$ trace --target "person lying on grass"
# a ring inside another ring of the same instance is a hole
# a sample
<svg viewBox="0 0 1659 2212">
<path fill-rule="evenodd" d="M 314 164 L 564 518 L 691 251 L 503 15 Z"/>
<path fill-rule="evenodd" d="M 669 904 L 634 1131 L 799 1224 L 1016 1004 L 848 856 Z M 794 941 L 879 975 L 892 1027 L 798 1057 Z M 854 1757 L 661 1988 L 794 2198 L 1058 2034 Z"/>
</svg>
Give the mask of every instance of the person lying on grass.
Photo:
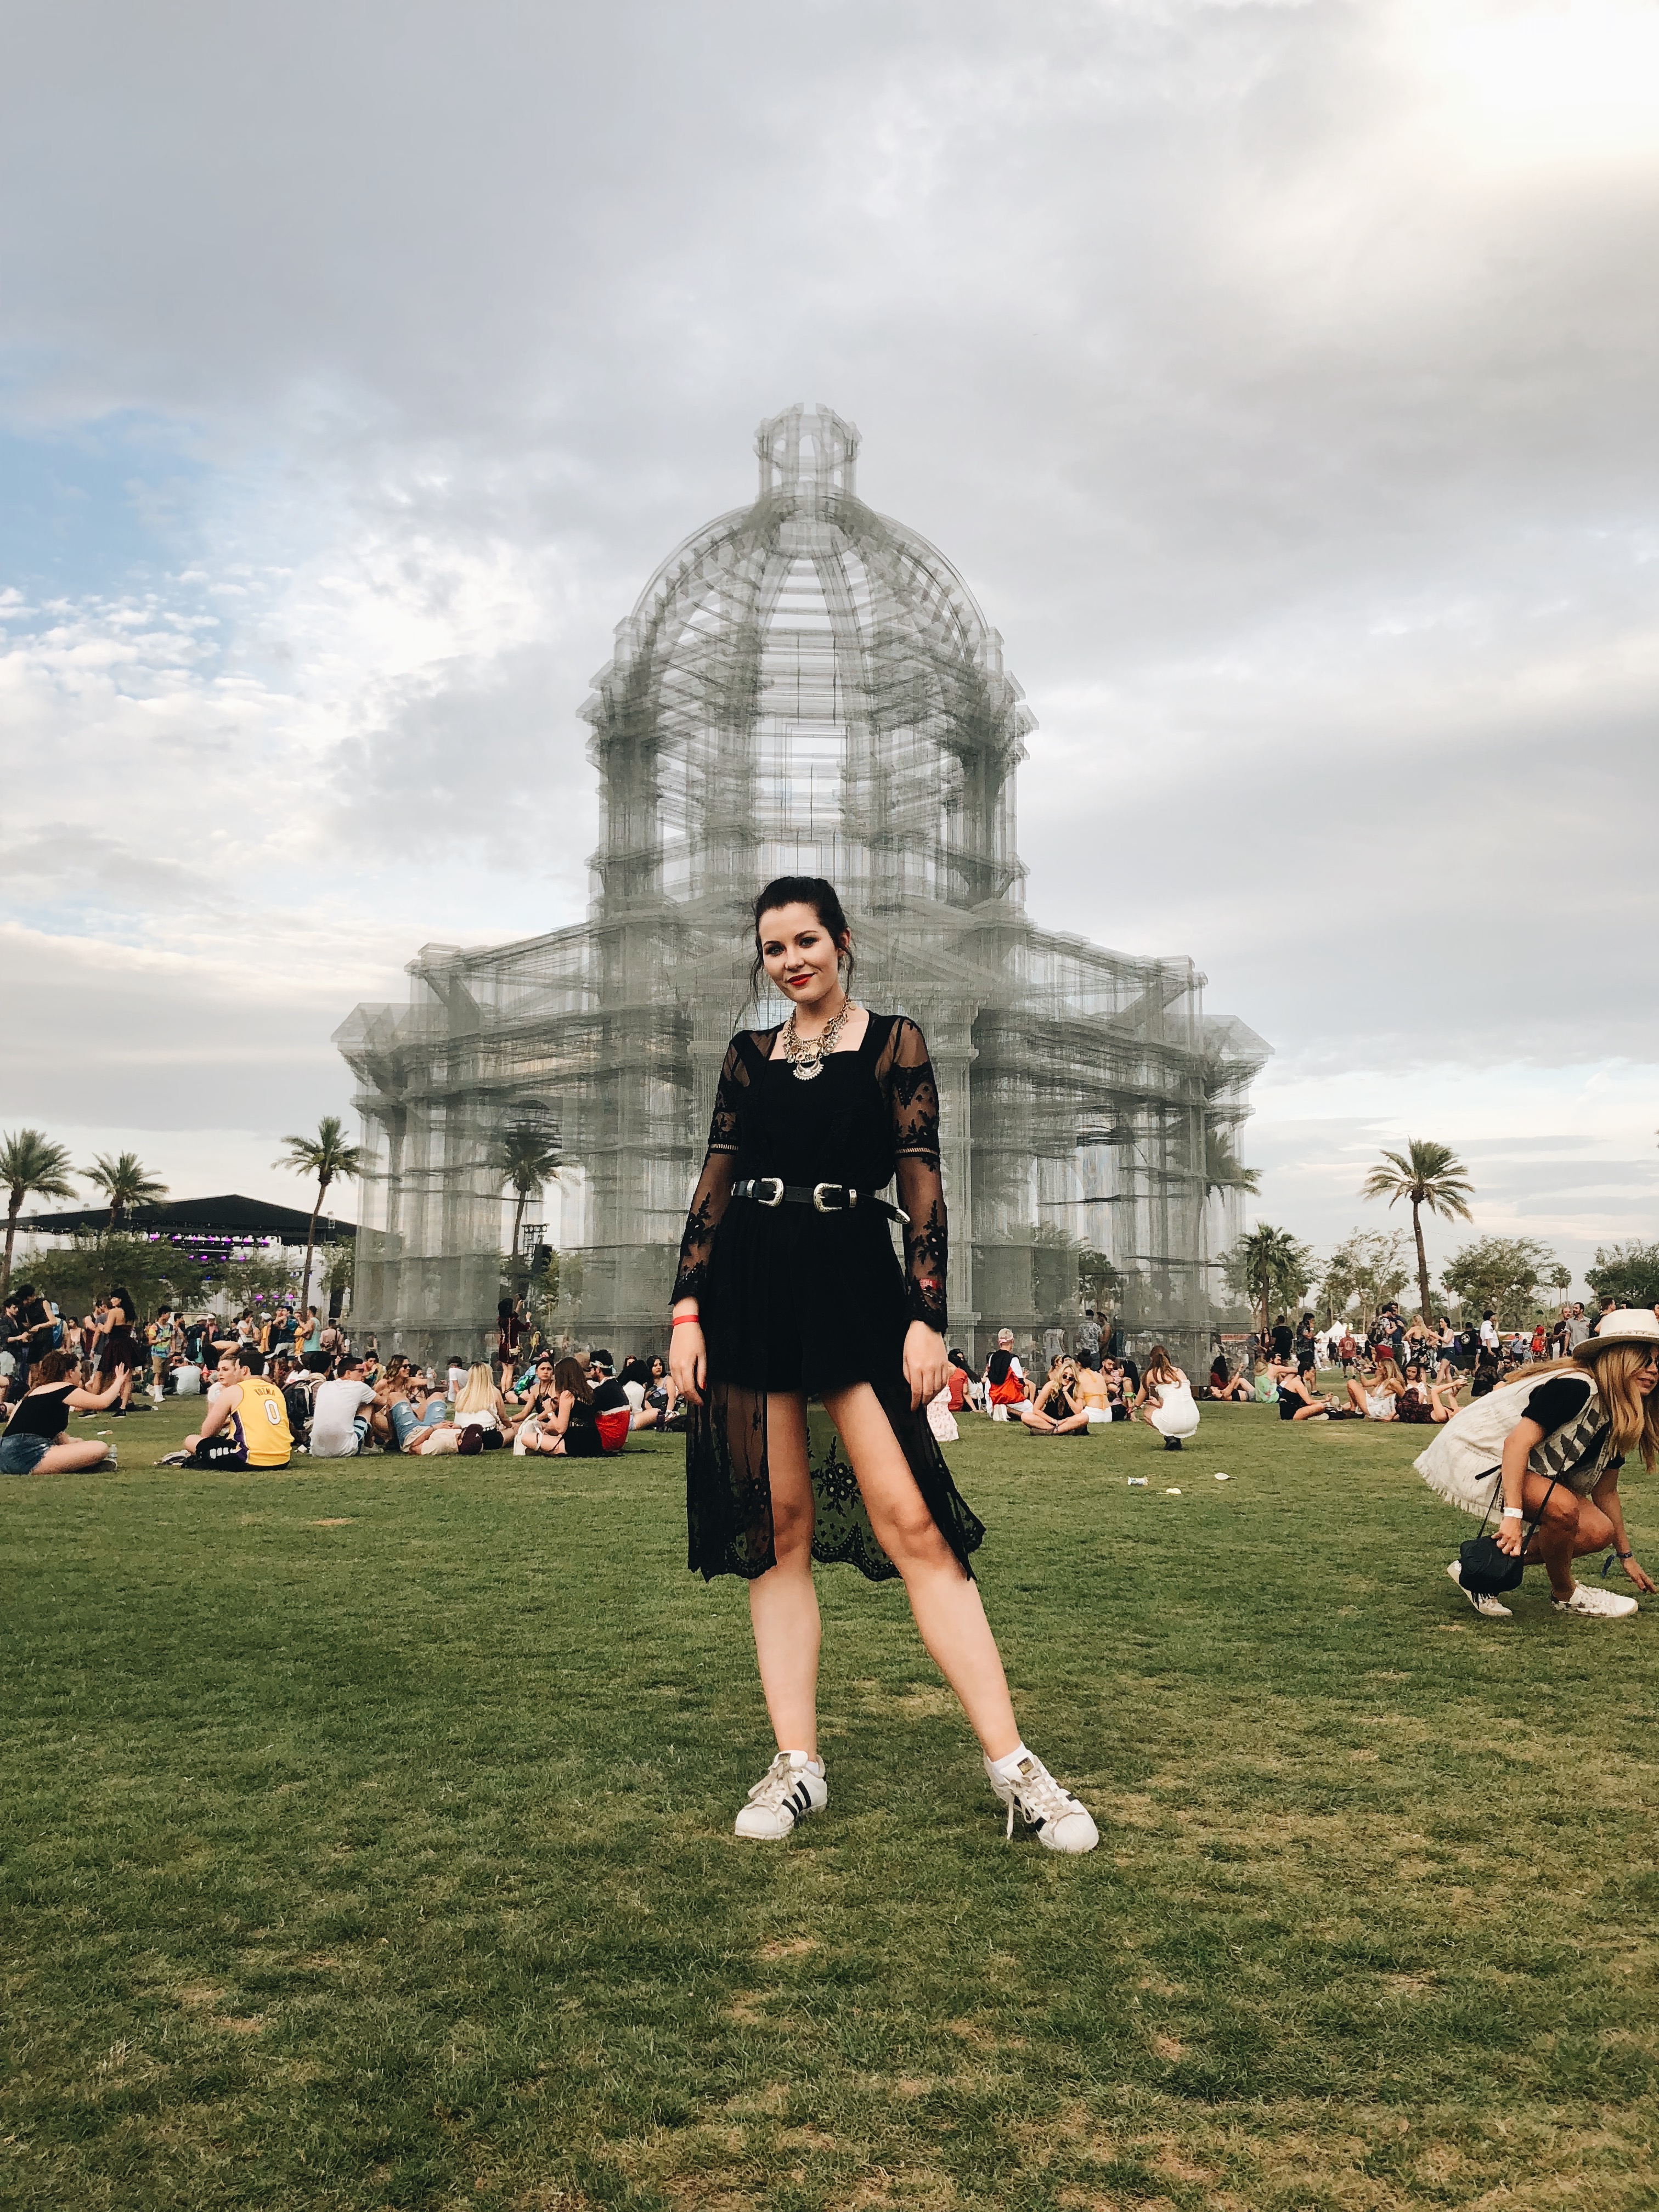
<svg viewBox="0 0 1659 2212">
<path fill-rule="evenodd" d="M 412 1370 L 404 1355 L 392 1355 L 376 1388 L 376 1403 L 369 1416 L 372 1429 L 387 1451 L 418 1454 L 422 1443 L 447 1417 L 447 1401 L 431 1390 L 418 1370 Z"/>
<path fill-rule="evenodd" d="M 0 1474 L 17 1474 L 85 1471 L 115 1461 L 113 1450 L 106 1442 L 95 1437 L 68 1437 L 64 1416 L 69 1410 L 88 1413 L 104 1411 L 118 1397 L 129 1377 L 126 1368 L 116 1366 L 108 1387 L 100 1395 L 82 1388 L 82 1366 L 77 1354 L 58 1350 L 40 1355 L 30 1370 L 33 1385 L 19 1401 L 0 1440 Z"/>
<path fill-rule="evenodd" d="M 1619 1493 L 1619 1474 L 1627 1455 L 1638 1449 L 1649 1473 L 1659 1457 L 1659 1317 L 1650 1309 L 1611 1311 L 1566 1361 L 1527 1368 L 1466 1408 L 1444 1427 L 1415 1463 L 1431 1488 L 1472 1516 L 1490 1516 L 1497 1487 L 1502 1500 L 1495 1540 L 1501 1552 L 1546 1567 L 1556 1610 L 1606 1619 L 1626 1617 L 1638 1609 L 1635 1598 L 1574 1579 L 1575 1559 L 1610 1548 L 1637 1590 L 1650 1594 L 1656 1588 L 1629 1545 Z M 1510 1618 L 1510 1609 L 1487 1592 L 1464 1591 L 1477 1611 L 1487 1618 Z M 1446 1571 L 1462 1588 L 1462 1556 Z"/>
<path fill-rule="evenodd" d="M 1091 1420 L 1078 1393 L 1079 1371 L 1073 1359 L 1062 1356 L 1054 1361 L 1048 1376 L 1033 1401 L 1015 1406 L 1012 1412 L 1030 1433 L 1041 1435 L 1068 1435 L 1086 1433 Z"/>
<path fill-rule="evenodd" d="M 1437 1425 L 1453 1418 L 1458 1410 L 1459 1394 L 1467 1387 L 1468 1379 L 1455 1370 L 1446 1377 L 1428 1384 L 1428 1392 L 1431 1420 Z"/>
<path fill-rule="evenodd" d="M 264 1376 L 264 1356 L 254 1345 L 239 1343 L 221 1352 L 216 1376 L 217 1392 L 211 1401 L 200 1432 L 185 1438 L 185 1448 L 157 1462 L 165 1466 L 190 1465 L 204 1468 L 247 1468 L 269 1470 L 289 1467 L 293 1452 L 293 1438 L 284 1394 Z"/>
<path fill-rule="evenodd" d="M 1462 1381 L 1455 1377 L 1445 1382 L 1431 1382 L 1427 1378 L 1425 1365 L 1411 1361 L 1405 1369 L 1405 1389 L 1397 1402 L 1397 1417 L 1404 1423 L 1443 1425 L 1456 1412 L 1456 1401 Z"/>
<path fill-rule="evenodd" d="M 511 1442 L 517 1425 L 496 1384 L 494 1367 L 487 1362 L 477 1362 L 467 1370 L 456 1392 L 453 1419 L 434 1422 L 425 1437 L 411 1443 L 409 1448 L 425 1456 L 455 1451 L 468 1455 L 500 1449 Z"/>
</svg>

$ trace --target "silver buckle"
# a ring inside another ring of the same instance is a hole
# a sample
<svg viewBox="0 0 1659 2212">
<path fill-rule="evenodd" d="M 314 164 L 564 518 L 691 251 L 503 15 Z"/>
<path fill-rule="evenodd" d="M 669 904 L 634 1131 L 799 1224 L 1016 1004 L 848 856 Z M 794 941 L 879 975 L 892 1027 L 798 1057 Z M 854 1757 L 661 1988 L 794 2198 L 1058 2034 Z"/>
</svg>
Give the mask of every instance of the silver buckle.
<svg viewBox="0 0 1659 2212">
<path fill-rule="evenodd" d="M 811 1195 L 813 1207 L 822 1214 L 852 1210 L 856 1206 L 858 1192 L 842 1183 L 821 1182 L 814 1186 Z M 840 1193 L 845 1203 L 833 1206 L 824 1203 L 824 1194 L 832 1191 Z"/>
<path fill-rule="evenodd" d="M 754 1178 L 751 1188 L 756 1202 L 769 1208 L 776 1208 L 782 1204 L 786 1185 L 783 1179 L 778 1176 Z M 770 1197 L 764 1197 L 760 1194 L 763 1185 L 769 1185 L 775 1194 Z"/>
</svg>

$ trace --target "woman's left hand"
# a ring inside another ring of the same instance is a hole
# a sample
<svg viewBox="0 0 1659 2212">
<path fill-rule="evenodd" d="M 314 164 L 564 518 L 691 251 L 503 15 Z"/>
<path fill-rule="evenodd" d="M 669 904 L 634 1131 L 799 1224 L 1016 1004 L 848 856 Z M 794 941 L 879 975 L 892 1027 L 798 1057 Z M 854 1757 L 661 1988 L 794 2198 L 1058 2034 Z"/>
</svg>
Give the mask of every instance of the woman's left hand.
<svg viewBox="0 0 1659 2212">
<path fill-rule="evenodd" d="M 1620 1562 L 1625 1573 L 1640 1592 L 1650 1593 L 1655 1592 L 1656 1583 L 1632 1554 Z"/>
<path fill-rule="evenodd" d="M 944 1337 L 920 1319 L 910 1322 L 905 1340 L 902 1358 L 902 1372 L 911 1391 L 912 1411 L 916 1411 L 931 1401 L 946 1384 L 947 1357 Z"/>
</svg>

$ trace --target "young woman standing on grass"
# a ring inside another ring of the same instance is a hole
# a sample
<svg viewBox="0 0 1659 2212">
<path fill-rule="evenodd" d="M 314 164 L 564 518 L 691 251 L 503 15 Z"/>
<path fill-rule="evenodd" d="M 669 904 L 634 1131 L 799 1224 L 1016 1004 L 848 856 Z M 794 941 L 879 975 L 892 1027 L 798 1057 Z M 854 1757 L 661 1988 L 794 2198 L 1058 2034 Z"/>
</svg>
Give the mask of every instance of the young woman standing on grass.
<svg viewBox="0 0 1659 2212">
<path fill-rule="evenodd" d="M 1636 1598 L 1575 1580 L 1571 1564 L 1578 1557 L 1611 1548 L 1638 1591 L 1651 1593 L 1656 1586 L 1635 1557 L 1626 1531 L 1619 1492 L 1619 1473 L 1628 1454 L 1638 1450 L 1649 1473 L 1659 1457 L 1659 1317 L 1650 1309 L 1610 1311 L 1567 1360 L 1522 1370 L 1451 1419 L 1414 1464 L 1432 1489 L 1483 1522 L 1498 1508 L 1497 1544 L 1507 1554 L 1545 1565 L 1556 1610 L 1602 1619 L 1626 1617 L 1638 1609 Z M 1476 1611 L 1489 1618 L 1510 1618 L 1510 1609 L 1491 1595 L 1465 1591 Z M 1461 1588 L 1461 1559 L 1446 1570 Z"/>
<path fill-rule="evenodd" d="M 65 1350 L 45 1353 L 31 1369 L 31 1388 L 19 1401 L 0 1439 L 0 1474 L 52 1474 L 87 1471 L 115 1461 L 111 1445 L 95 1437 L 68 1437 L 65 1432 L 67 1411 L 105 1412 L 131 1382 L 126 1368 L 115 1366 L 109 1386 L 100 1395 L 82 1388 L 80 1357 Z"/>
<path fill-rule="evenodd" d="M 674 1290 L 671 1374 L 689 1409 L 687 1474 L 690 1565 L 708 1577 L 731 1572 L 746 1578 L 761 1681 L 779 1751 L 735 1821 L 740 1837 L 777 1840 L 828 1803 L 826 1770 L 817 1753 L 816 1699 L 820 1634 L 812 1561 L 851 1561 L 872 1581 L 902 1577 L 923 1643 L 957 1696 L 981 1744 L 992 1790 L 1051 1850 L 1081 1853 L 1098 1841 L 1094 1820 L 1021 1741 L 1000 1656 L 968 1561 L 985 1532 L 957 1491 L 922 1410 L 945 1383 L 947 1225 L 940 1169 L 939 1099 L 921 1031 L 905 1018 L 875 1014 L 850 1000 L 851 936 L 837 894 L 823 879 L 789 876 L 769 884 L 754 904 L 757 986 L 763 971 L 793 1010 L 787 1024 L 733 1036 L 721 1069 L 705 1163 L 689 1212 Z M 809 1396 L 821 1400 L 836 1435 L 815 1454 L 806 1418 Z M 905 1265 L 901 1270 L 887 1224 L 904 1226 Z M 878 1197 L 897 1173 L 899 1206 Z"/>
<path fill-rule="evenodd" d="M 120 1286 L 112 1286 L 106 1301 L 98 1301 L 99 1332 L 91 1356 L 94 1365 L 106 1375 L 119 1367 L 124 1375 L 119 1403 L 110 1409 L 109 1419 L 120 1418 L 131 1410 L 134 1376 L 148 1353 L 135 1331 L 138 1308 L 130 1291 Z"/>
</svg>

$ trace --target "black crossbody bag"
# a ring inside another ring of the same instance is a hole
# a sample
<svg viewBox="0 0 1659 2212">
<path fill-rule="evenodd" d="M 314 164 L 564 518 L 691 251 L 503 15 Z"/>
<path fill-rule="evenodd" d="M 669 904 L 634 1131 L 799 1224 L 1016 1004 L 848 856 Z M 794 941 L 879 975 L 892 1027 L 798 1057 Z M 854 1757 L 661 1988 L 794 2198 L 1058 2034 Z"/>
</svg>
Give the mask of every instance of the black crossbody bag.
<svg viewBox="0 0 1659 2212">
<path fill-rule="evenodd" d="M 1485 1533 L 1493 1508 L 1502 1498 L 1502 1468 L 1492 1470 L 1498 1479 L 1494 1496 L 1477 1535 L 1460 1546 L 1460 1583 L 1465 1590 L 1474 1594 L 1496 1596 L 1518 1587 L 1522 1578 L 1525 1553 L 1560 1478 L 1553 1478 L 1536 1516 L 1524 1528 L 1519 1553 L 1512 1557 L 1500 1548 L 1494 1536 Z"/>
</svg>

